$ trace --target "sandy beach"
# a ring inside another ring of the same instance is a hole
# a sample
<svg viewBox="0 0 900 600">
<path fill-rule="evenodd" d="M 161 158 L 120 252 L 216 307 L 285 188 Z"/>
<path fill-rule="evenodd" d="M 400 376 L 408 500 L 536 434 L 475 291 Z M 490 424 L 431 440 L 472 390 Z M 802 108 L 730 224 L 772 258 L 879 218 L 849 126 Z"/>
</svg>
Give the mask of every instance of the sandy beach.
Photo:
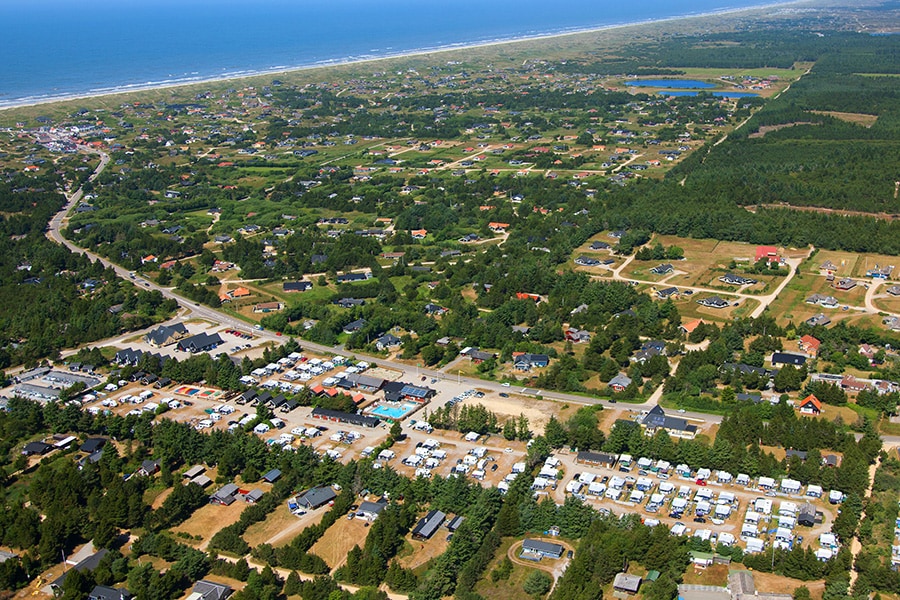
<svg viewBox="0 0 900 600">
<path fill-rule="evenodd" d="M 144 84 L 134 84 L 82 93 L 13 100 L 5 104 L 0 100 L 0 111 L 10 111 L 23 108 L 91 99 L 118 96 L 126 97 L 132 94 L 150 91 L 183 89 L 187 90 L 209 85 L 240 81 L 248 85 L 261 85 L 259 79 L 277 76 L 286 77 L 341 67 L 354 68 L 409 59 L 423 59 L 435 57 L 453 59 L 455 54 L 507 46 L 511 47 L 560 41 L 569 42 L 586 42 L 597 39 L 604 34 L 661 27 L 675 23 L 703 22 L 740 15 L 751 15 L 769 10 L 800 6 L 818 6 L 818 3 L 807 0 L 793 0 L 789 2 L 773 2 L 750 7 L 745 7 L 672 17 L 526 36 L 475 43 L 449 45 L 370 57 L 322 61 L 314 64 L 232 73 L 221 76 L 202 78 L 186 78 L 168 82 L 156 82 Z"/>
</svg>

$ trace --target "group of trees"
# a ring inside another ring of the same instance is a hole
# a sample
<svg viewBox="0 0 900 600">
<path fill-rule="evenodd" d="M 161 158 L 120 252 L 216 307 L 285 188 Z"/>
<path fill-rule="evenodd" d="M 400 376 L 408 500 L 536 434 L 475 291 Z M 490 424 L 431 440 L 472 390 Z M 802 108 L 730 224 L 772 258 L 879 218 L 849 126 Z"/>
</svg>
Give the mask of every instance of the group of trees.
<svg viewBox="0 0 900 600">
<path fill-rule="evenodd" d="M 602 410 L 602 405 L 595 405 L 581 408 L 563 424 L 552 414 L 544 428 L 544 437 L 549 445 L 556 450 L 565 446 L 582 450 L 592 450 L 601 448 L 605 441 L 605 436 L 599 425 L 597 413 Z"/>
</svg>

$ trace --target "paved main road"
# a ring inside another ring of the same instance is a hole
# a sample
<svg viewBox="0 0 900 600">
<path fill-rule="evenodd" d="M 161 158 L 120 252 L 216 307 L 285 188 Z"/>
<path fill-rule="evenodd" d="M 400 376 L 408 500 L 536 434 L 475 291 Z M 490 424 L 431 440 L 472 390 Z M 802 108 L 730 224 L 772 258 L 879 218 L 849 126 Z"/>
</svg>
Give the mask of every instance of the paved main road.
<svg viewBox="0 0 900 600">
<path fill-rule="evenodd" d="M 500 393 L 520 394 L 587 405 L 619 406 L 608 401 L 587 396 L 515 386 L 506 386 L 499 383 L 444 372 L 434 369 L 418 367 L 414 371 L 417 376 L 431 379 L 450 380 L 456 379 L 460 384 Z M 182 307 L 189 310 L 191 317 L 209 320 L 231 328 L 247 330 L 249 326 L 246 322 L 211 307 L 199 304 L 177 293 L 173 288 L 164 287 L 137 275 L 132 281 L 146 289 L 160 292 L 164 297 L 173 299 Z M 69 196 L 66 206 L 50 220 L 47 235 L 49 239 L 67 247 L 72 252 L 84 255 L 112 269 L 123 279 L 131 279 L 131 272 L 64 238 L 61 232 L 68 220 L 68 212 L 77 205 L 83 195 L 83 189 L 79 188 Z M 329 346 L 303 341 L 302 347 L 321 353 L 354 356 L 370 363 L 396 370 L 407 372 L 407 377 L 413 373 L 413 368 L 406 364 L 345 350 L 342 346 Z M 721 421 L 721 416 L 687 412 L 681 416 L 717 423 Z M 626 407 L 637 410 L 647 410 L 658 401 L 659 393 L 655 394 L 642 404 L 627 404 Z M 100 152 L 101 162 L 88 180 L 94 180 L 106 167 L 109 162 L 109 155 Z M 279 343 L 285 340 L 272 331 L 253 331 L 256 336 Z M 97 152 L 84 147 L 83 150 Z"/>
</svg>

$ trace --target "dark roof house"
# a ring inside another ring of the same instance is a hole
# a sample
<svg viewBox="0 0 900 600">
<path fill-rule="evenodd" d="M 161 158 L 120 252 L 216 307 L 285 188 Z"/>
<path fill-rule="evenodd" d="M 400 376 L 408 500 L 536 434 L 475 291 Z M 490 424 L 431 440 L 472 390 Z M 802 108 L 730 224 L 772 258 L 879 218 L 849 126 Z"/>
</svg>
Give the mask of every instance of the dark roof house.
<svg viewBox="0 0 900 600">
<path fill-rule="evenodd" d="M 297 502 L 301 505 L 310 509 L 314 509 L 333 501 L 337 496 L 335 492 L 329 487 L 317 487 L 309 490 L 297 498 Z"/>
<path fill-rule="evenodd" d="M 415 539 L 425 540 L 430 539 L 446 519 L 446 514 L 437 510 L 432 510 L 419 520 L 412 532 L 412 537 Z"/>
</svg>

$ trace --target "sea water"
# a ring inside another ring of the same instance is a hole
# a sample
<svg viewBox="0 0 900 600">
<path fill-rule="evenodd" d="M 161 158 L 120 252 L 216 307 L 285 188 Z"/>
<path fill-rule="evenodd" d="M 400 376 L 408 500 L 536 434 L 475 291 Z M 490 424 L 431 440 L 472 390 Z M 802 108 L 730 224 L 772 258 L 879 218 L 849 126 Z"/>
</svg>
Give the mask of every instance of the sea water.
<svg viewBox="0 0 900 600">
<path fill-rule="evenodd" d="M 0 106 L 57 97 L 96 93 L 358 60 L 427 50 L 523 38 L 744 8 L 763 4 L 766 0 L 645 0 L 636 4 L 607 0 L 569 0 L 561 3 L 537 0 L 240 0 L 1 0 L 0 19 L 5 29 L 0 39 Z"/>
</svg>

